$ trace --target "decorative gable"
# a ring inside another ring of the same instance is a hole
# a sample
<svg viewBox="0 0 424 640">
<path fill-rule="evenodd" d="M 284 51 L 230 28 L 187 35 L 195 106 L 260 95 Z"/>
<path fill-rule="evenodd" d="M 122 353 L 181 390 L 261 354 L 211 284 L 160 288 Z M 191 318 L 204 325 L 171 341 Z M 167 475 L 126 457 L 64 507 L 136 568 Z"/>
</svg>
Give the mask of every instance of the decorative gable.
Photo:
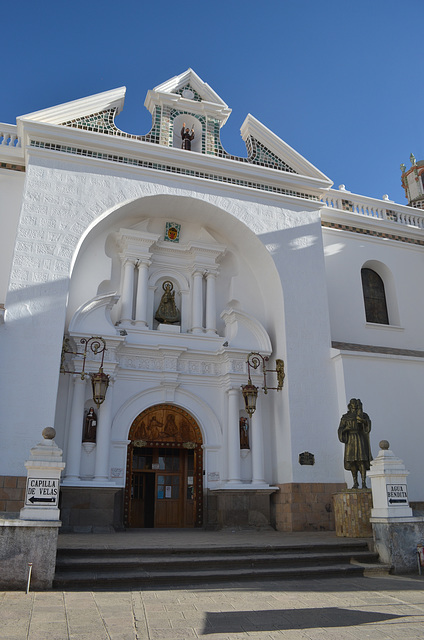
<svg viewBox="0 0 424 640">
<path fill-rule="evenodd" d="M 189 69 L 148 91 L 144 104 L 152 114 L 152 128 L 146 135 L 133 135 L 120 130 L 115 123 L 115 117 L 122 110 L 125 96 L 125 87 L 105 92 L 29 114 L 18 118 L 18 130 L 26 121 L 64 126 L 104 135 L 129 139 L 181 150 L 184 154 L 180 159 L 188 160 L 192 152 L 275 170 L 281 172 L 317 179 L 325 187 L 330 187 L 332 183 L 326 176 L 249 113 L 241 128 L 241 133 L 247 149 L 246 157 L 231 155 L 223 148 L 220 138 L 220 130 L 229 117 L 231 110 L 215 91 L 192 70 Z M 184 171 L 175 159 L 174 164 L 178 166 L 140 161 L 115 154 L 99 155 L 84 144 L 84 151 L 76 148 L 75 152 L 93 157 L 104 157 L 108 160 L 178 172 Z M 183 125 L 194 133 L 190 150 L 182 148 L 182 131 Z M 215 172 L 197 172 L 187 169 L 189 175 L 210 176 L 216 180 L 228 181 L 228 176 L 219 177 Z M 237 184 L 245 184 L 254 188 L 275 189 L 265 185 L 262 180 L 250 180 L 245 183 L 238 180 Z M 277 187 L 277 191 L 305 197 L 304 192 Z M 35 140 L 29 144 L 50 149 L 50 142 L 46 143 Z M 72 148 L 65 146 L 66 152 L 72 152 Z"/>
</svg>

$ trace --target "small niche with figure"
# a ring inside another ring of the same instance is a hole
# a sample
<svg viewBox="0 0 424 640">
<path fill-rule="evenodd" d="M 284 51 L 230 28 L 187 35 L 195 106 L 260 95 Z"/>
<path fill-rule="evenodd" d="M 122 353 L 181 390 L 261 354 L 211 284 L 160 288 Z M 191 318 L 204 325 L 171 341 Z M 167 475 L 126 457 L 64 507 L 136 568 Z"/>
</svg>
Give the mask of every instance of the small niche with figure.
<svg viewBox="0 0 424 640">
<path fill-rule="evenodd" d="M 179 148 L 188 151 L 202 153 L 202 122 L 197 118 L 186 113 L 177 116 L 173 121 L 173 147 Z"/>
<path fill-rule="evenodd" d="M 170 280 L 166 280 L 162 285 L 163 293 L 158 307 L 155 314 L 155 320 L 161 324 L 179 324 L 181 321 L 181 313 L 175 302 L 175 293 L 173 284 Z"/>
<path fill-rule="evenodd" d="M 97 420 L 97 416 L 95 412 L 93 407 L 90 407 L 86 414 L 84 419 L 83 432 L 83 443 L 95 443 L 96 441 Z"/>
<path fill-rule="evenodd" d="M 249 427 L 248 418 L 244 417 L 240 417 L 239 423 L 240 439 L 240 449 L 250 449 L 249 438 Z"/>
</svg>

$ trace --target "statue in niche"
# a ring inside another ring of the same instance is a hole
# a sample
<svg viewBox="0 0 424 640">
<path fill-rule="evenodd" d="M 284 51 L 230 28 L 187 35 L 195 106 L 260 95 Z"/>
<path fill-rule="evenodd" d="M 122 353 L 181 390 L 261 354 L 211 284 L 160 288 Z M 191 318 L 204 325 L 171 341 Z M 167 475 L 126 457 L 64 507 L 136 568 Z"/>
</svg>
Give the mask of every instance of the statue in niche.
<svg viewBox="0 0 424 640">
<path fill-rule="evenodd" d="M 171 324 L 179 323 L 181 319 L 181 314 L 175 303 L 175 293 L 172 282 L 168 281 L 165 281 L 162 286 L 164 291 L 154 318 L 160 323 Z"/>
<path fill-rule="evenodd" d="M 369 438 L 369 434 L 371 430 L 371 421 L 368 415 L 364 413 L 361 400 L 352 398 L 348 405 L 348 412 L 342 416 L 338 430 L 338 436 L 340 441 L 345 444 L 344 459 L 344 468 L 351 471 L 353 479 L 353 489 L 358 489 L 358 471 L 360 472 L 362 483 L 362 489 L 366 489 L 366 471 L 370 469 L 370 464 L 372 457 Z"/>
<path fill-rule="evenodd" d="M 194 125 L 192 125 L 191 132 L 184 122 L 182 127 L 181 132 L 182 143 L 181 148 L 187 150 L 191 150 L 191 142 L 194 138 Z"/>
<path fill-rule="evenodd" d="M 83 442 L 88 442 L 95 443 L 96 441 L 97 420 L 97 416 L 95 412 L 93 407 L 90 408 L 85 417 L 84 423 L 83 436 Z"/>
<path fill-rule="evenodd" d="M 249 430 L 248 419 L 245 417 L 240 417 L 239 423 L 240 439 L 240 449 L 250 449 L 249 440 Z"/>
</svg>

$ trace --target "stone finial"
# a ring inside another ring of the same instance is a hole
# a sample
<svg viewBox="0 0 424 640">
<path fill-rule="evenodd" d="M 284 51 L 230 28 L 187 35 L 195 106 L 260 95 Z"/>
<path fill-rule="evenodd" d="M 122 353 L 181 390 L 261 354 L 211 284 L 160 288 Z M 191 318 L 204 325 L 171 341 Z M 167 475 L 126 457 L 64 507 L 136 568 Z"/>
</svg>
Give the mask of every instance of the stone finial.
<svg viewBox="0 0 424 640">
<path fill-rule="evenodd" d="M 403 163 L 400 164 L 400 168 L 403 174 L 404 172 L 405 174 L 406 169 L 406 165 Z"/>
<path fill-rule="evenodd" d="M 390 446 L 388 441 L 386 440 L 381 440 L 379 443 L 379 445 L 380 449 L 385 450 L 389 450 L 389 448 Z"/>
<path fill-rule="evenodd" d="M 410 156 L 410 161 L 412 166 L 416 165 L 416 159 L 413 153 L 411 153 Z"/>
<path fill-rule="evenodd" d="M 345 184 L 340 184 L 338 188 L 341 191 L 345 191 L 346 189 Z"/>
<path fill-rule="evenodd" d="M 52 427 L 47 427 L 43 429 L 42 434 L 43 438 L 49 440 L 53 440 L 56 434 L 56 432 L 54 428 Z"/>
</svg>

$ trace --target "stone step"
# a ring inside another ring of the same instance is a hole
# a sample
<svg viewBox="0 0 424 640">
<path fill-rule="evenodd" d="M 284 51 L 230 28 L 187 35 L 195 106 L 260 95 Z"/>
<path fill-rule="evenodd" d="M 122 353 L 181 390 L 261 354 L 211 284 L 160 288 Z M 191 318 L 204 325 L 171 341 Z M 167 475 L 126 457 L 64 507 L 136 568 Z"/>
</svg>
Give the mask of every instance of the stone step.
<svg viewBox="0 0 424 640">
<path fill-rule="evenodd" d="M 326 543 L 291 544 L 277 545 L 221 545 L 213 546 L 209 545 L 175 546 L 132 547 L 128 546 L 112 547 L 100 546 L 96 547 L 92 545 L 85 547 L 63 547 L 58 549 L 58 557 L 78 557 L 110 554 L 123 556 L 143 554 L 149 556 L 178 555 L 195 556 L 209 554 L 217 554 L 221 555 L 230 554 L 241 554 L 245 553 L 266 555 L 270 553 L 287 554 L 311 552 L 315 553 L 348 551 L 353 553 L 369 550 L 368 541 L 347 539 Z"/>
<path fill-rule="evenodd" d="M 354 551 L 356 552 L 347 551 L 315 553 L 306 552 L 300 553 L 260 553 L 242 553 L 222 555 L 205 553 L 197 556 L 190 554 L 151 556 L 144 553 L 127 554 L 85 555 L 78 557 L 66 557 L 58 556 L 56 566 L 59 571 L 71 571 L 83 568 L 87 570 L 106 571 L 115 568 L 128 568 L 141 567 L 146 570 L 153 570 L 157 567 L 166 566 L 168 570 L 177 570 L 182 567 L 190 566 L 190 571 L 198 571 L 202 569 L 211 567 L 218 568 L 222 566 L 227 568 L 230 563 L 231 568 L 243 566 L 256 567 L 267 565 L 280 565 L 286 567 L 302 565 L 328 565 L 343 562 L 350 563 L 353 557 L 356 561 L 369 563 L 378 561 L 378 554 L 368 551 Z"/>
<path fill-rule="evenodd" d="M 363 569 L 358 565 L 347 564 L 343 563 L 326 566 L 307 566 L 284 568 L 280 567 L 234 569 L 228 567 L 224 570 L 182 571 L 165 571 L 120 570 L 96 573 L 90 571 L 65 573 L 57 572 L 52 587 L 60 589 L 69 589 L 83 586 L 87 587 L 108 588 L 114 586 L 126 586 L 140 589 L 166 585 L 179 586 L 192 583 L 201 584 L 208 584 L 212 582 L 230 583 L 246 580 L 259 580 L 310 579 L 326 577 L 343 577 L 363 575 Z"/>
<path fill-rule="evenodd" d="M 230 546 L 178 548 L 161 547 L 147 548 L 107 548 L 103 547 L 89 548 L 63 548 L 58 550 L 54 587 L 69 588 L 83 585 L 102 587 L 117 585 L 135 585 L 148 588 L 158 585 L 171 584 L 175 586 L 188 583 L 231 582 L 242 580 L 304 578 L 331 576 L 363 575 L 364 567 L 371 567 L 378 562 L 378 554 L 369 551 L 367 541 L 338 541 L 337 543 L 300 545 L 252 546 Z"/>
</svg>

